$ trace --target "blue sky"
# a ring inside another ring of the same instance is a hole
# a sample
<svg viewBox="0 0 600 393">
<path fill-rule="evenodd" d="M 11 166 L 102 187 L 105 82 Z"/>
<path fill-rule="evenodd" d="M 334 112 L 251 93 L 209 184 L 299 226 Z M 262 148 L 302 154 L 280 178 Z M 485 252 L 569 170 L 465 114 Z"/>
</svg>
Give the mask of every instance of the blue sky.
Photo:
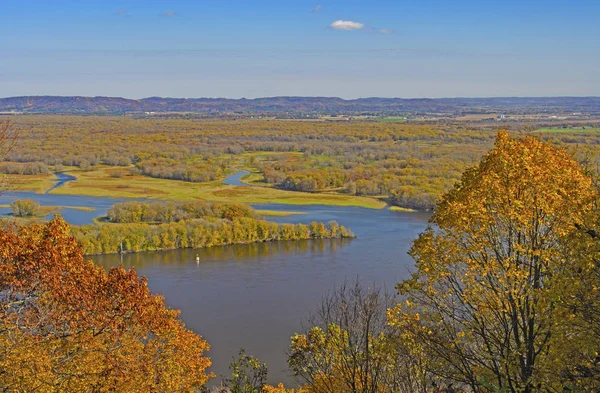
<svg viewBox="0 0 600 393">
<path fill-rule="evenodd" d="M 120 0 L 89 1 L 39 0 L 0 0 L 2 19 L 0 26 L 0 96 L 35 95 L 99 95 L 138 98 L 153 96 L 186 97 L 256 97 L 281 95 L 359 97 L 420 97 L 600 95 L 600 0 L 547 1 L 529 0 L 480 1 L 460 0 L 259 0 Z"/>
</svg>

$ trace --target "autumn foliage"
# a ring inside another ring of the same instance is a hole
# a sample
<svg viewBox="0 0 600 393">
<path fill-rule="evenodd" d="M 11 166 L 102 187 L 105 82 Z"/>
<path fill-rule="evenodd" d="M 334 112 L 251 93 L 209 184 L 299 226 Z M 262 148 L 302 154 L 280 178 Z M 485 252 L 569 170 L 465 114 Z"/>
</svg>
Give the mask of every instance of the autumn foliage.
<svg viewBox="0 0 600 393">
<path fill-rule="evenodd" d="M 205 372 L 211 361 L 202 355 L 210 348 L 203 339 L 185 328 L 178 318 L 179 311 L 167 309 L 161 297 L 150 294 L 145 278 L 138 277 L 135 271 L 115 267 L 108 272 L 91 262 L 83 260 L 81 247 L 70 233 L 68 225 L 59 217 L 45 224 L 0 231 L 0 390 L 12 392 L 190 392 L 203 385 L 211 376 Z"/>
<path fill-rule="evenodd" d="M 428 355 L 427 368 L 436 378 L 462 386 L 470 391 L 521 392 L 598 391 L 599 385 L 583 388 L 580 380 L 568 377 L 569 359 L 583 358 L 592 359 L 598 356 L 598 343 L 578 315 L 577 307 L 568 307 L 580 290 L 581 281 L 573 278 L 578 275 L 588 276 L 594 265 L 586 257 L 598 252 L 591 247 L 576 247 L 579 231 L 592 211 L 597 195 L 591 179 L 566 151 L 530 137 L 512 140 L 506 132 L 499 132 L 494 147 L 475 168 L 466 171 L 460 182 L 442 198 L 431 220 L 432 226 L 419 236 L 409 253 L 415 258 L 417 270 L 411 278 L 397 286 L 406 300 L 389 312 L 391 323 L 404 330 L 405 339 Z"/>
</svg>

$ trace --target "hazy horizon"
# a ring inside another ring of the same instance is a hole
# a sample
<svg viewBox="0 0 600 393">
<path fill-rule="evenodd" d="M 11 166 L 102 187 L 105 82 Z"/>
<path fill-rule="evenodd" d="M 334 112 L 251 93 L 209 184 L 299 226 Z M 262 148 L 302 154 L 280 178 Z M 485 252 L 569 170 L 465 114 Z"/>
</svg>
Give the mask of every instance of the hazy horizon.
<svg viewBox="0 0 600 393">
<path fill-rule="evenodd" d="M 313 96 L 307 95 L 303 96 L 295 95 L 266 96 L 252 97 L 229 97 L 207 96 L 188 97 L 160 96 L 155 95 L 140 97 L 129 97 L 110 95 L 66 95 L 44 94 L 31 94 L 33 95 L 10 96 L 0 96 L 0 99 L 6 99 L 26 97 L 50 97 L 69 98 L 73 97 L 92 98 L 113 98 L 131 100 L 143 100 L 155 98 L 164 99 L 183 99 L 198 100 L 202 99 L 223 100 L 250 100 L 280 98 L 287 98 L 340 99 L 346 101 L 372 99 L 381 99 L 420 100 L 424 99 L 433 100 L 468 99 L 541 99 L 546 98 L 550 99 L 555 98 L 600 98 L 600 95 L 578 96 L 571 95 L 557 96 L 459 96 L 429 97 L 415 97 L 369 96 L 350 98 L 345 98 L 337 96 Z"/>
<path fill-rule="evenodd" d="M 600 2 L 590 0 L 558 1 L 527 1 L 507 0 L 500 5 L 470 0 L 455 1 L 429 0 L 415 3 L 371 2 L 356 0 L 307 0 L 284 2 L 273 0 L 201 0 L 193 2 L 182 0 L 109 0 L 102 2 L 87 2 L 27 0 L 4 0 L 1 49 L 3 54 L 0 70 L 3 97 L 34 95 L 136 97 L 188 97 L 251 98 L 283 96 L 337 97 L 348 99 L 366 97 L 409 98 L 600 96 L 600 74 L 596 69 L 600 59 L 600 26 L 595 19 L 600 12 Z"/>
</svg>

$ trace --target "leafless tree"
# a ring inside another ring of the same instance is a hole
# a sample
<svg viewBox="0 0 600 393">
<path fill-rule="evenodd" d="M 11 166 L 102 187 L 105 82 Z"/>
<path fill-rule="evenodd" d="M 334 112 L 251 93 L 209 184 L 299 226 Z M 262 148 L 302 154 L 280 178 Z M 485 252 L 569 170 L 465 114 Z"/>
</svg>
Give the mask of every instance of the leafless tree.
<svg viewBox="0 0 600 393">
<path fill-rule="evenodd" d="M 311 392 L 336 393 L 345 392 L 358 393 L 403 392 L 417 393 L 426 391 L 426 376 L 423 365 L 418 358 L 411 355 L 402 340 L 398 330 L 388 325 L 385 311 L 393 305 L 394 297 L 377 286 L 363 287 L 357 278 L 352 284 L 345 282 L 324 297 L 317 311 L 308 318 L 305 334 L 294 336 L 288 358 L 288 363 L 299 383 L 310 386 Z"/>
</svg>

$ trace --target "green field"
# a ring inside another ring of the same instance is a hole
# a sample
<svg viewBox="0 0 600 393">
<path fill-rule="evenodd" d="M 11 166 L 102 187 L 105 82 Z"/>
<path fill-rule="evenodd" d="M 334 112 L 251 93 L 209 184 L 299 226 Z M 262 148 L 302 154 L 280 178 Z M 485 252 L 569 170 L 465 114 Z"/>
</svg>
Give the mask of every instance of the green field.
<svg viewBox="0 0 600 393">
<path fill-rule="evenodd" d="M 267 217 L 284 217 L 294 215 L 300 215 L 305 214 L 307 213 L 300 212 L 286 211 L 264 210 L 255 209 L 256 212 L 262 216 Z"/>
<path fill-rule="evenodd" d="M 6 183 L 8 189 L 12 191 L 23 192 L 28 192 L 43 193 L 49 189 L 55 184 L 56 178 L 53 174 L 47 174 L 43 175 L 0 175 Z"/>
<path fill-rule="evenodd" d="M 76 176 L 78 180 L 67 183 L 63 186 L 52 191 L 53 194 L 76 195 L 83 195 L 118 198 L 141 198 L 161 200 L 181 201 L 204 200 L 210 202 L 230 202 L 260 204 L 273 203 L 307 205 L 316 204 L 346 206 L 355 206 L 380 209 L 386 206 L 385 202 L 374 198 L 344 195 L 333 193 L 315 193 L 287 191 L 269 187 L 243 187 L 226 185 L 219 181 L 197 183 L 174 180 L 152 178 L 139 175 L 129 175 L 118 178 L 110 176 L 110 171 L 114 168 L 109 166 L 98 166 L 93 171 L 72 171 L 68 173 Z"/>
<path fill-rule="evenodd" d="M 416 210 L 402 207 L 396 206 L 390 206 L 389 209 L 390 211 L 405 212 L 416 212 Z"/>
<path fill-rule="evenodd" d="M 390 116 L 392 117 L 386 117 L 381 119 L 380 121 L 386 123 L 395 123 L 406 122 L 407 120 L 407 118 L 402 116 L 403 117 L 397 117 L 399 116 L 394 117 Z"/>
<path fill-rule="evenodd" d="M 534 132 L 545 133 L 595 133 L 600 132 L 600 128 L 540 128 L 542 129 L 538 129 Z"/>
</svg>

